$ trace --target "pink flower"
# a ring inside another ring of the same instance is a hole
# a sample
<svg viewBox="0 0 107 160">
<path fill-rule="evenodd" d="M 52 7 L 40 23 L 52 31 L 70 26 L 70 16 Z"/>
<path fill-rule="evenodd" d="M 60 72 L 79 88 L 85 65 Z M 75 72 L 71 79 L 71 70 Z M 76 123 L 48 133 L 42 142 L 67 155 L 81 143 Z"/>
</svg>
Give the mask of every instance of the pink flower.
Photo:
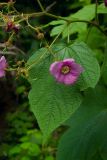
<svg viewBox="0 0 107 160">
<path fill-rule="evenodd" d="M 82 66 L 76 63 L 74 59 L 66 59 L 62 61 L 57 61 L 51 64 L 50 68 L 50 72 L 55 78 L 58 82 L 63 83 L 67 85 L 71 85 L 75 83 L 77 80 L 79 76 L 83 70 Z"/>
<path fill-rule="evenodd" d="M 104 0 L 105 6 L 107 6 L 107 0 Z"/>
<path fill-rule="evenodd" d="M 3 55 L 0 59 L 0 78 L 5 76 L 5 70 L 7 66 L 7 64 L 6 60 L 4 56 Z"/>
</svg>

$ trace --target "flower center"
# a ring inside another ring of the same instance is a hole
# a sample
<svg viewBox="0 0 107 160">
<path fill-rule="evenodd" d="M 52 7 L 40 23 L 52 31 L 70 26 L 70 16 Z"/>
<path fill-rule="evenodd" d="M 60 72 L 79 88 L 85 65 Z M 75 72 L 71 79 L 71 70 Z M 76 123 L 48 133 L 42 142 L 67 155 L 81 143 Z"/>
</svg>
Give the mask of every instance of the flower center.
<svg viewBox="0 0 107 160">
<path fill-rule="evenodd" d="M 62 73 L 65 74 L 69 73 L 70 71 L 70 67 L 68 66 L 63 66 L 61 70 Z"/>
</svg>

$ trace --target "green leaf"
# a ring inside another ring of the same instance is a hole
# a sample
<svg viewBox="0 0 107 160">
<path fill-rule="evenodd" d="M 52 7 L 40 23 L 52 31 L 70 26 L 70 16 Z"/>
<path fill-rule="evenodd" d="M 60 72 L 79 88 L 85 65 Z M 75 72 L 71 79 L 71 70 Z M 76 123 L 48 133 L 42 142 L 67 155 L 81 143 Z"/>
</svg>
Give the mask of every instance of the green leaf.
<svg viewBox="0 0 107 160">
<path fill-rule="evenodd" d="M 78 39 L 78 41 L 85 41 L 83 42 L 87 41 L 88 46 L 93 49 L 97 49 L 95 48 L 102 49 L 100 48 L 104 47 L 105 39 L 104 35 L 103 37 L 102 34 L 96 27 L 92 27 L 90 30 L 90 32 L 88 36 L 87 37 L 87 33 L 84 32 L 84 35 L 83 33 L 79 34 Z"/>
<path fill-rule="evenodd" d="M 53 21 L 49 24 L 51 25 L 55 25 L 55 26 L 52 30 L 50 35 L 53 36 L 57 35 L 61 33 L 62 33 L 62 37 L 64 38 L 68 36 L 68 34 L 71 35 L 69 34 L 79 33 L 79 34 L 84 32 L 87 31 L 87 24 L 82 22 L 75 22 L 68 24 L 66 21 L 62 20 L 56 20 L 58 21 Z M 72 21 L 75 20 L 88 20 L 88 21 L 92 20 L 95 16 L 95 4 L 92 4 L 88 5 L 84 7 L 77 12 L 73 14 L 72 14 L 68 17 L 66 18 Z"/>
<path fill-rule="evenodd" d="M 26 142 L 22 143 L 20 147 L 23 149 L 29 149 L 29 148 L 31 144 L 30 142 Z"/>
<path fill-rule="evenodd" d="M 23 86 L 20 86 L 16 89 L 16 93 L 19 94 L 21 94 L 25 92 L 26 88 L 26 87 L 22 85 Z"/>
<path fill-rule="evenodd" d="M 71 116 L 71 114 L 75 112 L 75 111 L 80 105 L 82 98 L 80 93 L 76 86 L 71 86 L 73 87 L 63 85 L 56 82 L 54 78 L 50 75 L 49 70 L 50 65 L 52 62 L 52 57 L 50 56 L 44 57 L 40 63 L 38 64 L 34 64 L 34 61 L 37 56 L 37 60 L 39 55 L 40 58 L 42 54 L 43 55 L 46 50 L 47 49 L 41 49 L 31 57 L 28 62 L 28 65 L 32 64 L 33 61 L 33 65 L 32 67 L 29 71 L 29 80 L 32 85 L 32 88 L 29 94 L 29 99 L 31 107 L 31 109 L 35 115 L 38 121 L 39 125 L 41 129 L 44 134 L 44 137 L 46 137 L 55 129 Z M 48 56 L 48 52 L 47 50 L 47 54 Z"/>
<path fill-rule="evenodd" d="M 66 21 L 62 20 L 55 20 L 57 21 L 53 21 L 48 24 L 55 26 L 51 31 L 50 35 L 53 36 L 55 36 L 61 33 L 62 33 L 62 37 L 65 38 L 69 35 L 68 34 L 70 35 L 75 33 L 84 34 L 84 32 L 87 32 L 87 23 L 85 22 L 75 22 L 68 24 Z M 90 21 L 94 19 L 95 17 L 95 4 L 91 4 L 84 6 L 84 7 L 75 13 L 70 15 L 70 16 L 66 18 L 70 20 L 72 20 L 70 21 L 77 20 L 83 20 Z M 106 8 L 103 2 L 102 4 L 98 6 L 98 10 L 97 13 L 99 14 L 103 13 L 101 14 L 107 13 L 107 6 Z"/>
<path fill-rule="evenodd" d="M 31 143 L 30 148 L 28 150 L 28 155 L 31 156 L 38 156 L 41 152 L 40 148 L 37 144 Z"/>
<path fill-rule="evenodd" d="M 57 21 L 53 21 L 48 24 L 52 25 L 56 25 L 52 30 L 50 34 L 52 36 L 54 36 L 58 34 L 63 33 L 64 29 L 68 26 L 67 25 L 66 21 L 62 20 L 55 20 Z"/>
<path fill-rule="evenodd" d="M 107 92 L 105 88 L 103 87 L 97 87 L 96 90 L 88 90 L 85 96 L 85 99 L 80 107 L 71 118 L 69 121 L 70 128 L 62 137 L 60 141 L 57 156 L 57 160 L 83 160 L 106 160 L 107 158 L 107 99 Z"/>
<path fill-rule="evenodd" d="M 31 158 L 27 156 L 23 156 L 22 158 L 21 156 L 21 160 L 31 160 Z"/>
<path fill-rule="evenodd" d="M 14 154 L 19 154 L 21 151 L 20 145 L 18 145 L 13 147 L 12 147 L 9 152 L 9 156 L 16 155 Z"/>
<path fill-rule="evenodd" d="M 85 6 L 77 12 L 73 14 L 72 13 L 69 17 L 71 20 L 73 18 L 77 19 L 81 20 L 79 19 L 84 20 L 88 20 L 88 21 L 92 20 L 95 16 L 95 4 L 89 4 L 91 5 L 87 5 Z"/>
<path fill-rule="evenodd" d="M 105 84 L 107 84 L 107 53 L 106 55 L 107 51 L 107 38 L 105 41 L 105 45 L 104 58 L 103 63 L 101 69 L 102 78 L 103 78 Z"/>
<path fill-rule="evenodd" d="M 68 45 L 62 43 L 57 45 L 55 45 L 54 50 L 57 54 L 56 53 L 57 58 L 55 59 L 60 59 L 58 60 L 69 58 L 73 58 L 75 59 L 77 63 L 82 64 L 80 65 L 84 68 L 84 72 L 81 74 L 81 78 L 79 79 L 79 83 L 78 83 L 81 90 L 83 90 L 89 87 L 90 87 L 94 88 L 98 81 L 100 76 L 100 68 L 98 63 L 95 57 L 94 58 L 94 54 L 91 50 L 85 43 L 81 42 L 82 43 L 75 43 L 71 45 L 66 46 Z"/>
<path fill-rule="evenodd" d="M 53 160 L 55 159 L 51 156 L 48 156 L 44 159 L 47 160 Z"/>
<path fill-rule="evenodd" d="M 81 97 L 79 91 L 75 89 L 77 88 L 72 87 L 68 87 L 57 84 L 56 83 L 55 81 L 50 78 L 46 75 L 47 76 L 42 79 L 37 81 L 30 92 L 29 95 L 30 104 L 32 108 L 32 110 L 36 117 L 40 126 L 40 127 L 44 134 L 44 136 L 48 136 L 51 132 L 69 118 L 71 114 L 75 112 L 75 111 L 79 106 L 81 102 Z"/>
<path fill-rule="evenodd" d="M 98 8 L 98 13 L 103 14 L 107 14 L 107 7 L 103 4 L 105 3 L 103 3 L 99 5 Z"/>
<path fill-rule="evenodd" d="M 76 23 L 71 23 L 68 25 L 66 25 L 66 26 L 62 32 L 62 37 L 65 38 L 69 35 L 76 33 L 80 33 L 78 34 L 82 33 L 81 34 L 87 30 L 87 24 L 86 23 L 78 22 L 74 22 Z M 52 32 L 54 29 L 53 27 L 53 29 Z"/>
<path fill-rule="evenodd" d="M 64 28 L 65 29 L 67 25 L 66 21 L 65 24 L 57 26 L 53 28 L 50 34 L 50 36 L 54 36 L 64 32 Z"/>
<path fill-rule="evenodd" d="M 83 90 L 84 89 L 90 87 L 95 87 L 96 84 L 99 78 L 100 73 L 99 72 L 99 66 L 97 61 L 94 57 L 92 52 L 88 47 L 86 44 L 82 43 L 70 45 L 67 45 L 63 43 L 59 44 L 57 44 L 52 47 L 52 52 L 54 55 L 56 59 L 60 60 L 68 58 L 73 58 L 77 61 L 76 62 L 82 65 L 84 69 L 84 71 L 76 84 L 72 86 L 67 86 L 59 83 L 55 81 L 55 79 L 50 75 L 49 70 L 51 63 L 53 63 L 53 58 L 52 56 L 47 49 L 43 48 L 38 51 L 29 59 L 28 64 L 32 66 L 29 71 L 29 80 L 32 86 L 32 88 L 29 94 L 29 99 L 31 107 L 31 109 L 35 115 L 38 121 L 40 127 L 45 137 L 47 136 L 55 129 L 70 117 L 72 113 L 74 113 L 79 106 L 81 102 L 81 97 L 78 86 Z M 35 63 L 36 58 L 39 63 Z M 41 59 L 42 56 L 42 61 Z"/>
<path fill-rule="evenodd" d="M 21 144 L 20 147 L 24 150 L 26 150 L 28 155 L 33 156 L 38 156 L 40 153 L 41 152 L 39 146 L 36 144 L 32 142 L 25 142 Z"/>
<path fill-rule="evenodd" d="M 66 21 L 62 21 L 64 22 L 60 24 L 60 21 L 53 21 L 49 24 L 53 25 L 56 24 L 55 28 L 54 26 L 53 29 L 51 31 L 50 35 L 53 36 L 55 36 L 61 33 L 62 33 L 62 37 L 65 38 L 69 35 L 72 34 L 77 33 L 81 33 L 85 31 L 86 31 L 87 27 L 87 24 L 86 23 L 78 22 L 67 24 L 67 22 Z"/>
<path fill-rule="evenodd" d="M 84 4 L 90 4 L 91 2 L 91 0 L 79 0 L 80 2 L 84 2 Z"/>
<path fill-rule="evenodd" d="M 67 21 L 61 20 L 55 20 L 49 23 L 51 25 L 56 25 L 63 24 Z"/>
</svg>

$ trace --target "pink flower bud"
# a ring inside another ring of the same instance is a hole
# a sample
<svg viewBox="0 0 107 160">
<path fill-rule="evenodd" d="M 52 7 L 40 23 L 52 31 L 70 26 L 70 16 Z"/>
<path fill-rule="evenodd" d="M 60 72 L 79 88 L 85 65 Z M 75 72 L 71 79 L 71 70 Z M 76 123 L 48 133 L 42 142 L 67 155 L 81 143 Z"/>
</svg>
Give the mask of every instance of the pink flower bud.
<svg viewBox="0 0 107 160">
<path fill-rule="evenodd" d="M 14 24 L 12 21 L 8 21 L 10 22 L 7 22 L 6 29 L 5 27 L 6 32 L 11 32 L 13 30 Z"/>
</svg>

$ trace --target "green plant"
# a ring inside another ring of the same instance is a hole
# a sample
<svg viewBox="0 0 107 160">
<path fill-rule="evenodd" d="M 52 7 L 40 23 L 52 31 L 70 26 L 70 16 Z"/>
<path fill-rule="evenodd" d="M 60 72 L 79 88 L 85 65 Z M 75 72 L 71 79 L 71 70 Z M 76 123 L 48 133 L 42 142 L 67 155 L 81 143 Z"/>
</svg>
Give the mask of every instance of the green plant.
<svg viewBox="0 0 107 160">
<path fill-rule="evenodd" d="M 0 73 L 4 73 L 2 77 L 8 72 L 15 71 L 17 79 L 20 75 L 28 80 L 31 86 L 28 97 L 31 111 L 34 113 L 42 133 L 44 134 L 39 136 L 43 138 L 42 142 L 37 142 L 37 137 L 32 140 L 31 136 L 35 137 L 35 131 L 28 132 L 31 126 L 32 120 L 33 122 L 32 116 L 26 113 L 18 111 L 13 114 L 8 116 L 8 121 L 11 122 L 11 126 L 15 126 L 15 129 L 11 130 L 11 134 L 22 135 L 21 142 L 9 150 L 9 156 L 13 158 L 25 160 L 38 158 L 39 159 L 52 159 L 55 157 L 46 153 L 54 149 L 43 145 L 46 144 L 47 140 L 54 130 L 63 125 L 69 128 L 60 139 L 56 159 L 59 160 L 97 160 L 107 160 L 107 151 L 106 146 L 107 136 L 107 108 L 106 98 L 107 72 L 106 74 L 107 66 L 107 58 L 106 54 L 107 48 L 107 22 L 106 18 L 107 10 L 105 1 L 101 3 L 97 0 L 93 2 L 90 0 L 85 1 L 81 0 L 69 2 L 71 4 L 69 8 L 72 12 L 66 16 L 55 15 L 49 11 L 53 4 L 45 9 L 40 0 L 36 0 L 41 10 L 40 12 L 25 13 L 21 13 L 15 9 L 13 1 L 9 1 L 8 3 L 0 3 L 3 8 L 1 12 L 1 26 L 5 27 L 7 38 L 6 46 L 2 49 L 4 54 L 8 53 L 11 49 L 13 42 L 17 36 L 13 26 L 20 25 L 30 30 L 33 36 L 37 38 L 40 47 L 38 49 L 38 44 L 34 47 L 35 43 L 33 40 L 32 44 L 33 44 L 30 50 L 29 59 L 26 55 L 25 58 L 21 58 L 16 64 L 10 63 L 10 67 L 4 67 L 0 59 L 0 63 L 1 68 Z M 44 24 L 38 21 L 38 20 L 34 22 L 33 18 L 37 18 L 41 20 L 41 17 L 45 17 L 45 16 L 49 18 L 47 23 Z M 25 87 L 23 87 L 16 89 L 19 94 L 24 92 Z M 19 37 L 24 33 L 18 30 Z M 79 71 L 77 66 L 80 66 L 83 70 Z M 50 20 L 50 18 L 54 18 L 55 20 Z M 6 60 L 4 64 L 8 63 Z M 36 130 L 36 137 L 38 132 Z M 11 19 L 11 24 L 9 23 Z M 23 53 L 20 49 L 19 51 Z M 27 135 L 22 136 L 27 133 Z"/>
</svg>

